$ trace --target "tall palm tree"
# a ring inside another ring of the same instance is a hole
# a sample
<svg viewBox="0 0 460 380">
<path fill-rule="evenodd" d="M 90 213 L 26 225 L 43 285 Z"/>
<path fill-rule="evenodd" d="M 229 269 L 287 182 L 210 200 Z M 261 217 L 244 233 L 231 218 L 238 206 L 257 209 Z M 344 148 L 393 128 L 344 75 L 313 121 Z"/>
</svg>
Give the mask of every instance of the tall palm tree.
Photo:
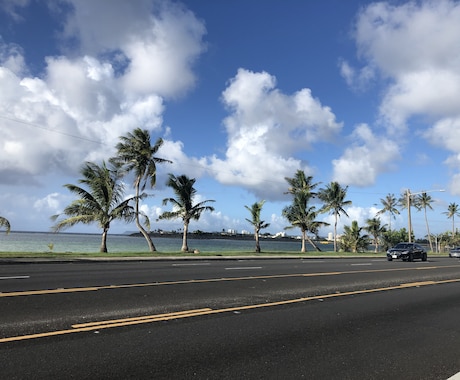
<svg viewBox="0 0 460 380">
<path fill-rule="evenodd" d="M 344 209 L 344 207 L 352 204 L 352 201 L 345 199 L 348 188 L 348 186 L 343 187 L 337 182 L 332 182 L 324 188 L 319 190 L 318 195 L 319 198 L 324 204 L 320 212 L 328 212 L 334 215 L 335 220 L 334 225 L 334 252 L 337 252 L 337 223 L 341 213 L 348 217 L 348 215 Z"/>
<path fill-rule="evenodd" d="M 390 214 L 389 223 L 389 230 L 391 233 L 391 218 L 395 219 L 395 215 L 399 215 L 400 213 L 398 209 L 395 207 L 399 204 L 394 194 L 390 194 L 387 194 L 385 198 L 381 199 L 380 199 L 382 206 L 383 204 L 383 209 L 379 211 L 378 211 L 376 215 L 379 215 L 387 212 Z"/>
<path fill-rule="evenodd" d="M 245 218 L 254 228 L 254 236 L 256 244 L 255 250 L 256 254 L 261 252 L 259 238 L 259 234 L 261 229 L 267 228 L 270 224 L 264 222 L 266 221 L 261 220 L 260 215 L 263 206 L 266 201 L 263 200 L 259 202 L 255 202 L 251 207 L 245 205 L 245 208 L 249 211 L 251 215 L 251 219 Z"/>
<path fill-rule="evenodd" d="M 285 179 L 289 185 L 288 191 L 286 193 L 294 196 L 300 192 L 304 193 L 310 197 L 315 197 L 317 194 L 311 191 L 319 184 L 317 183 L 312 183 L 313 177 L 311 176 L 306 176 L 304 171 L 298 169 L 293 178 L 285 177 Z"/>
<path fill-rule="evenodd" d="M 169 178 L 166 185 L 172 189 L 177 198 L 167 198 L 163 199 L 163 205 L 170 203 L 173 205 L 173 211 L 168 211 L 161 214 L 159 219 L 168 219 L 181 218 L 183 221 L 183 233 L 182 252 L 186 252 L 189 250 L 187 240 L 188 227 L 191 220 L 199 220 L 200 217 L 203 211 L 214 211 L 213 206 L 207 206 L 206 203 L 210 202 L 214 202 L 214 200 L 206 200 L 193 205 L 193 201 L 196 194 L 196 190 L 193 186 L 195 183 L 196 179 L 191 179 L 185 175 L 181 175 L 177 177 L 173 174 L 169 174 Z"/>
<path fill-rule="evenodd" d="M 309 194 L 305 193 L 297 193 L 291 205 L 285 207 L 282 212 L 283 216 L 292 224 L 285 229 L 293 228 L 300 228 L 302 235 L 302 242 L 301 251 L 302 253 L 306 252 L 306 239 L 317 251 L 321 251 L 320 249 L 308 235 L 307 232 L 317 235 L 320 227 L 328 225 L 327 223 L 316 220 L 318 213 L 315 209 L 315 206 L 308 207 L 308 202 L 310 198 Z"/>
<path fill-rule="evenodd" d="M 10 223 L 5 217 L 1 217 L 0 215 L 0 227 L 4 227 L 6 230 L 6 234 L 8 234 L 9 233 L 11 228 Z"/>
<path fill-rule="evenodd" d="M 379 243 L 382 237 L 386 231 L 385 225 L 381 225 L 381 221 L 380 218 L 374 218 L 370 219 L 366 220 L 367 227 L 363 228 L 373 237 L 373 242 L 375 246 L 375 252 L 376 254 L 379 250 Z"/>
<path fill-rule="evenodd" d="M 115 169 L 109 169 L 104 162 L 100 166 L 94 163 L 86 162 L 80 171 L 83 177 L 78 182 L 86 186 L 88 190 L 73 184 L 68 184 L 64 185 L 68 190 L 80 197 L 74 201 L 63 210 L 62 214 L 52 216 L 52 219 L 58 222 L 51 228 L 56 232 L 73 226 L 79 223 L 87 224 L 98 223 L 99 227 L 103 229 L 100 252 L 107 252 L 107 235 L 112 221 L 118 219 L 128 222 L 132 222 L 135 218 L 136 214 L 134 209 L 128 204 L 135 198 L 131 197 L 124 200 L 124 189 L 119 171 Z M 59 220 L 57 219 L 64 214 L 67 218 Z"/>
<path fill-rule="evenodd" d="M 415 203 L 415 207 L 419 210 L 423 209 L 424 210 L 424 214 L 427 231 L 427 234 L 430 246 L 430 250 L 433 251 L 433 247 L 429 226 L 427 216 L 427 208 L 433 210 L 431 204 L 433 200 L 431 196 L 424 192 L 416 196 Z"/>
<path fill-rule="evenodd" d="M 455 203 L 450 203 L 448 207 L 448 211 L 443 213 L 446 214 L 449 219 L 452 218 L 452 236 L 454 239 L 455 233 L 455 216 L 460 216 L 460 212 L 459 205 Z"/>
<path fill-rule="evenodd" d="M 152 189 L 156 183 L 156 163 L 172 162 L 169 160 L 157 157 L 155 155 L 164 142 L 161 138 L 157 139 L 156 143 L 152 146 L 149 132 L 140 128 L 136 128 L 132 133 L 129 133 L 125 136 L 120 136 L 120 142 L 116 145 L 117 155 L 112 161 L 120 164 L 124 164 L 124 169 L 128 172 L 134 172 L 135 206 L 136 217 L 135 219 L 137 227 L 146 240 L 151 252 L 156 251 L 156 247 L 153 243 L 149 233 L 145 230 L 140 222 L 139 202 L 142 197 L 140 192 L 145 190 L 147 183 Z"/>
</svg>

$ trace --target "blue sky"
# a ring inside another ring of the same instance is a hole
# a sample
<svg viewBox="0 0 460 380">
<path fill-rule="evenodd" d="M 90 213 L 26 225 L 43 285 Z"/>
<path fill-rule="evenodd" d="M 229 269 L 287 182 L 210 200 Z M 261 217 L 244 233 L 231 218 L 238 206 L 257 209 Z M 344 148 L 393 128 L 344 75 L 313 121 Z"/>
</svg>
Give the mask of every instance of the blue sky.
<svg viewBox="0 0 460 380">
<path fill-rule="evenodd" d="M 348 187 L 348 199 L 354 203 L 340 219 L 339 230 L 356 219 L 361 226 L 381 208 L 380 200 L 392 192 L 397 197 L 408 188 L 413 192 L 444 189 L 430 193 L 434 201 L 427 215 L 432 233 L 451 231 L 452 223 L 443 213 L 460 196 L 460 43 L 460 2 L 451 0 L 374 2 L 361 0 L 206 1 L 102 0 L 87 1 L 67 0 L 47 2 L 31 0 L 3 0 L 0 5 L 0 214 L 10 220 L 13 230 L 50 231 L 50 216 L 60 212 L 73 198 L 62 185 L 77 182 L 83 161 L 100 161 L 112 156 L 119 137 L 139 126 L 150 131 L 154 142 L 160 136 L 165 142 L 158 155 L 174 162 L 158 167 L 157 185 L 142 207 L 152 221 L 152 229 L 180 229 L 181 221 L 155 221 L 165 209 L 161 200 L 172 195 L 165 186 L 168 173 L 184 174 L 197 179 L 198 200 L 215 199 L 215 212 L 205 214 L 190 226 L 191 231 L 251 230 L 245 205 L 265 199 L 262 218 L 271 225 L 267 232 L 281 232 L 287 224 L 280 212 L 289 202 L 285 177 L 292 177 L 299 168 L 323 186 L 334 180 Z M 414 231 L 417 238 L 426 235 L 423 213 L 412 210 Z M 134 231 L 136 226 L 113 223 L 111 233 Z M 392 222 L 392 228 L 407 227 L 406 210 Z M 97 226 L 77 226 L 69 232 L 99 232 Z M 333 223 L 332 216 L 325 214 L 320 219 Z M 332 231 L 331 226 L 320 231 L 323 236 Z M 127 178 L 127 194 L 133 191 Z M 388 216 L 382 215 L 382 222 L 388 223 Z"/>
</svg>

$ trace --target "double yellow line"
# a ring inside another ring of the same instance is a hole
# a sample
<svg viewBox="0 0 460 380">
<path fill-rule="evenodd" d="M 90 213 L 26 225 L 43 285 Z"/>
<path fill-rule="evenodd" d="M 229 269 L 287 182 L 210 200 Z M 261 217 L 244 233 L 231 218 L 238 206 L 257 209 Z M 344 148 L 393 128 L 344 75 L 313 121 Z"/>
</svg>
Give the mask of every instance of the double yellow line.
<svg viewBox="0 0 460 380">
<path fill-rule="evenodd" d="M 330 298 L 379 292 L 440 284 L 460 282 L 460 279 L 448 279 L 450 280 L 432 281 L 426 281 L 402 284 L 388 287 L 380 288 L 359 290 L 340 293 L 335 293 L 273 302 L 219 309 L 204 308 L 152 315 L 102 321 L 98 321 L 72 325 L 70 329 L 47 332 L 18 336 L 0 338 L 0 343 L 12 342 L 40 338 L 92 331 L 97 331 L 102 329 L 113 328 L 163 321 L 215 314 L 234 312 L 239 312 L 247 310 L 269 307 L 280 306 L 316 300 L 322 300 Z"/>
</svg>

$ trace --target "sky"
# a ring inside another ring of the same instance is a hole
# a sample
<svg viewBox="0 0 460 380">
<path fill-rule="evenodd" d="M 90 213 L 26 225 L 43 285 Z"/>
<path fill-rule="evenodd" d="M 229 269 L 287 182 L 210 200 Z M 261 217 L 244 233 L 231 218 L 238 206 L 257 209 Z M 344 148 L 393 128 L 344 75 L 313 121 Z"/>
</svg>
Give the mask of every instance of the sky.
<svg viewBox="0 0 460 380">
<path fill-rule="evenodd" d="M 321 188 L 335 180 L 347 189 L 347 200 L 353 201 L 339 221 L 338 232 L 355 220 L 362 226 L 382 208 L 381 200 L 391 193 L 397 198 L 408 189 L 413 193 L 429 191 L 434 203 L 426 213 L 432 234 L 452 231 L 452 221 L 445 214 L 450 203 L 460 203 L 460 2 L 451 0 L 402 1 L 328 0 L 203 0 L 199 1 L 139 0 L 53 0 L 1 0 L 0 11 L 0 215 L 9 219 L 13 231 L 51 231 L 51 216 L 60 213 L 75 197 L 62 185 L 77 184 L 84 161 L 101 162 L 114 155 L 119 137 L 139 127 L 149 131 L 153 142 L 162 137 L 164 143 L 156 155 L 173 163 L 157 165 L 157 182 L 141 209 L 150 217 L 152 230 L 179 230 L 183 222 L 158 220 L 159 215 L 170 208 L 161 201 L 174 195 L 165 184 L 169 173 L 196 178 L 197 201 L 213 200 L 214 212 L 203 213 L 199 221 L 191 221 L 190 231 L 252 231 L 246 206 L 265 199 L 261 218 L 271 226 L 262 232 L 279 233 L 289 225 L 281 210 L 290 203 L 286 179 L 302 169 Z M 424 213 L 412 209 L 412 223 L 416 238 L 426 236 Z M 391 220 L 392 229 L 407 228 L 407 210 Z M 110 233 L 136 231 L 135 225 L 113 222 Z M 333 215 L 321 214 L 318 219 L 332 224 L 320 230 L 322 237 L 333 231 Z M 98 225 L 78 225 L 67 231 L 99 233 Z M 126 196 L 133 195 L 132 177 L 126 177 Z M 390 215 L 381 215 L 382 223 L 389 224 Z"/>
</svg>

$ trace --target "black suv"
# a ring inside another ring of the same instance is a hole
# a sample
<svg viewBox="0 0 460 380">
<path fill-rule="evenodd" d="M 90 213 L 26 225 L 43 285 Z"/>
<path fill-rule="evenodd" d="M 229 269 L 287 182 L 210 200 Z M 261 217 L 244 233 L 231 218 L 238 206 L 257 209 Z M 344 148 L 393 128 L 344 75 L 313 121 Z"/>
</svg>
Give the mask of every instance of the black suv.
<svg viewBox="0 0 460 380">
<path fill-rule="evenodd" d="M 423 261 L 427 261 L 427 253 L 423 247 L 417 244 L 413 243 L 398 243 L 397 245 L 391 248 L 387 252 L 387 257 L 388 261 L 392 261 L 394 259 L 401 259 L 404 261 L 412 261 L 415 259 L 420 259 Z"/>
</svg>

